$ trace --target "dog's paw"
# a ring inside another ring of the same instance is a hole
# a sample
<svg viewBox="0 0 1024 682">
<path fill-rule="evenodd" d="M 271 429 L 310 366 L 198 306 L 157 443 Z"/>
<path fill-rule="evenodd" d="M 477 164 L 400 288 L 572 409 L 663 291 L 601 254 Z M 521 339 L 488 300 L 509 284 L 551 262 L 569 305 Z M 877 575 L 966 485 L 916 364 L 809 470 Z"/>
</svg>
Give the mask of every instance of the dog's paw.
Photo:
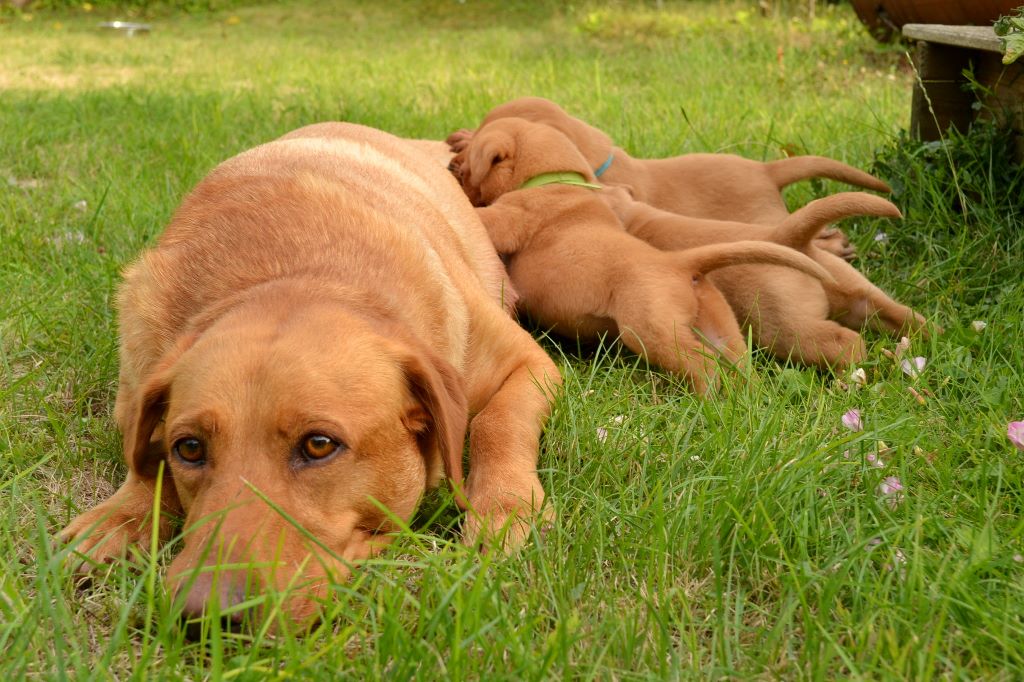
<svg viewBox="0 0 1024 682">
<path fill-rule="evenodd" d="M 467 129 L 460 129 L 450 134 L 446 140 L 452 152 L 459 153 L 465 150 L 474 135 L 474 131 Z"/>
<path fill-rule="evenodd" d="M 136 514 L 104 503 L 76 517 L 68 526 L 58 533 L 57 539 L 61 546 L 70 546 L 68 563 L 76 574 L 87 575 L 99 567 L 113 563 L 127 556 L 131 546 L 148 547 L 151 540 L 152 526 L 148 514 Z M 170 519 L 161 518 L 160 539 L 166 538 L 171 532 Z"/>
<path fill-rule="evenodd" d="M 813 243 L 816 247 L 840 257 L 848 261 L 852 261 L 856 256 L 856 249 L 850 242 L 846 235 L 840 229 L 833 227 L 829 227 L 822 230 L 816 237 Z"/>
<path fill-rule="evenodd" d="M 470 495 L 469 505 L 463 525 L 463 543 L 484 552 L 491 551 L 512 552 L 523 546 L 529 538 L 534 527 L 544 528 L 553 522 L 553 513 L 549 506 L 541 511 L 543 503 L 543 493 L 538 481 L 537 485 L 524 495 L 514 496 L 506 493 L 499 498 L 480 499 Z"/>
</svg>

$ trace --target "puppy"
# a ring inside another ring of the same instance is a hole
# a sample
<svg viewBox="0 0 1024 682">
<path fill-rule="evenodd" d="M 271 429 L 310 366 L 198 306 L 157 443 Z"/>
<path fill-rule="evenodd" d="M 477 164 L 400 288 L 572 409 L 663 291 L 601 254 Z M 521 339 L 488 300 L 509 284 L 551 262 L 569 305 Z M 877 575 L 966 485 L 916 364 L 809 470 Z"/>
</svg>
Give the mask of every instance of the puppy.
<svg viewBox="0 0 1024 682">
<path fill-rule="evenodd" d="M 309 126 L 234 157 L 215 168 L 184 201 L 156 246 L 127 269 L 119 294 L 121 368 L 115 416 L 123 435 L 128 478 L 112 498 L 79 516 L 61 533 L 90 563 L 111 560 L 134 544 L 149 545 L 158 473 L 163 470 L 159 539 L 171 537 L 171 515 L 185 516 L 184 546 L 167 573 L 186 616 L 199 616 L 213 599 L 236 621 L 249 591 L 295 586 L 284 610 L 298 623 L 315 614 L 329 582 L 346 578 L 354 562 L 380 551 L 398 524 L 411 518 L 420 496 L 444 474 L 469 512 L 463 530 L 466 543 L 494 542 L 505 529 L 508 544 L 520 542 L 544 495 L 536 470 L 540 432 L 560 377 L 556 367 L 536 342 L 501 309 L 506 274 L 473 210 L 437 155 L 425 156 L 421 146 L 359 125 L 332 123 Z M 469 421 L 469 477 L 463 484 L 463 444 Z"/>
<path fill-rule="evenodd" d="M 774 227 L 684 217 L 632 200 L 620 187 L 602 194 L 631 234 L 662 250 L 689 249 L 741 239 L 759 239 L 800 250 L 828 271 L 833 278 L 819 281 L 791 269 L 765 265 L 745 265 L 719 270 L 708 277 L 723 293 L 740 321 L 752 329 L 755 343 L 781 359 L 788 359 L 823 368 L 841 368 L 864 359 L 866 351 L 863 340 L 855 330 L 866 326 L 896 335 L 924 330 L 925 319 L 909 308 L 893 300 L 843 260 L 814 246 L 813 237 L 828 222 L 855 215 L 902 217 L 898 209 L 886 199 L 863 193 L 842 193 L 811 202 Z"/>
<path fill-rule="evenodd" d="M 770 263 L 786 265 L 825 279 L 829 276 L 811 260 L 793 250 L 761 242 L 740 242 L 707 246 L 678 253 L 663 252 L 628 234 L 596 191 L 589 165 L 567 136 L 548 126 L 516 118 L 501 118 L 481 130 L 470 142 L 460 169 L 464 190 L 479 207 L 478 212 L 499 254 L 509 257 L 509 273 L 520 296 L 520 306 L 527 314 L 564 335 L 593 340 L 601 334 L 618 334 L 626 346 L 651 362 L 685 377 L 699 394 L 714 384 L 719 354 L 729 363 L 739 362 L 746 348 L 735 317 L 719 291 L 705 279 L 704 273 L 742 263 Z"/>
<path fill-rule="evenodd" d="M 516 117 L 549 125 L 565 134 L 579 149 L 602 184 L 627 186 L 634 198 L 661 209 L 687 216 L 768 225 L 774 225 L 785 219 L 788 211 L 781 195 L 782 188 L 797 181 L 814 177 L 822 177 L 885 193 L 891 192 L 888 185 L 869 174 L 840 162 L 821 156 L 800 156 L 764 163 L 729 154 L 688 154 L 665 159 L 635 159 L 619 147 L 605 133 L 570 115 L 554 102 L 539 97 L 523 97 L 501 105 L 489 111 L 477 131 L 499 118 Z M 826 228 L 816 241 L 816 246 L 848 260 L 856 253 L 843 234 L 834 228 Z M 464 149 L 474 132 L 460 129 L 448 137 L 448 141 L 455 153 Z"/>
</svg>

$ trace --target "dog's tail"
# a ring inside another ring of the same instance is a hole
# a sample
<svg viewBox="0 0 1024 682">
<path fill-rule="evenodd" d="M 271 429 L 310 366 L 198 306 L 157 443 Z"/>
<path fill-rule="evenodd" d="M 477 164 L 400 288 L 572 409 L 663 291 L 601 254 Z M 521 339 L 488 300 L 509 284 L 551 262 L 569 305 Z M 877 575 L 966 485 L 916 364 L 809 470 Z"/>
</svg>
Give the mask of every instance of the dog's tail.
<svg viewBox="0 0 1024 682">
<path fill-rule="evenodd" d="M 851 216 L 864 215 L 898 218 L 902 216 L 898 208 L 888 200 L 874 195 L 861 192 L 845 192 L 812 201 L 789 216 L 775 227 L 769 238 L 772 242 L 795 249 L 803 251 L 825 226 L 834 221 Z"/>
<path fill-rule="evenodd" d="M 889 185 L 868 173 L 836 160 L 821 156 L 803 155 L 765 163 L 767 173 L 779 189 L 798 181 L 811 178 L 822 177 L 864 188 L 886 193 L 892 192 Z"/>
<path fill-rule="evenodd" d="M 677 252 L 685 269 L 693 273 L 707 273 L 717 269 L 736 265 L 753 264 L 765 264 L 789 267 L 805 273 L 824 282 L 833 282 L 834 278 L 816 262 L 798 251 L 771 242 L 750 240 L 746 241 L 727 242 L 712 244 Z"/>
</svg>

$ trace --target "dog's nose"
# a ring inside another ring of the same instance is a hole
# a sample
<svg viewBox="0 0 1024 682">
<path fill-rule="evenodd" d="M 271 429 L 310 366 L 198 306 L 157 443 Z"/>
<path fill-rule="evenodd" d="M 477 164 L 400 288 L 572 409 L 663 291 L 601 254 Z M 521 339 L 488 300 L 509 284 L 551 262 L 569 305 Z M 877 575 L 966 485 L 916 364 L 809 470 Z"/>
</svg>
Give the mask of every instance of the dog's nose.
<svg viewBox="0 0 1024 682">
<path fill-rule="evenodd" d="M 191 639 L 200 639 L 204 616 L 212 611 L 211 600 L 217 597 L 222 629 L 238 631 L 245 618 L 248 609 L 238 608 L 246 599 L 246 576 L 227 572 L 215 574 L 211 572 L 201 572 L 192 579 L 183 580 L 176 591 L 176 600 L 182 604 L 181 620 L 187 636 Z"/>
</svg>

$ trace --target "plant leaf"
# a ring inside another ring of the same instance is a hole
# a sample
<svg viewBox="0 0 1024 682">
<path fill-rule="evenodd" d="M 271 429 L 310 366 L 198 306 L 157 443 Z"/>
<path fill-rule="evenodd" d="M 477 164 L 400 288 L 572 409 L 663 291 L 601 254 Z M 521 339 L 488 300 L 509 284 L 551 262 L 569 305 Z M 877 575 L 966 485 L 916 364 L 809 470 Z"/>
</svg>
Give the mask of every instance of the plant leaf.
<svg viewBox="0 0 1024 682">
<path fill-rule="evenodd" d="M 1002 63 L 1007 65 L 1015 62 L 1024 52 L 1024 5 L 1016 10 L 1017 16 L 1001 16 L 993 26 L 995 34 L 1000 37 L 1003 53 Z"/>
</svg>

